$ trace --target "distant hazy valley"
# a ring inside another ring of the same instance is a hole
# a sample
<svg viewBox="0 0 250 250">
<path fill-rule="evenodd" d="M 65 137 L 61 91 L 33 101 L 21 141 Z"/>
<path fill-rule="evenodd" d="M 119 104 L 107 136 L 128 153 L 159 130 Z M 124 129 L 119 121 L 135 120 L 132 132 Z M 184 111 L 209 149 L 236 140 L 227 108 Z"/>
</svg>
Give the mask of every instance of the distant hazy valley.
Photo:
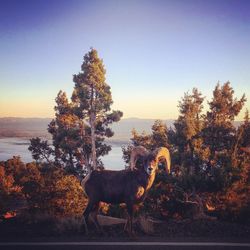
<svg viewBox="0 0 250 250">
<path fill-rule="evenodd" d="M 14 118 L 0 118 L 0 138 L 7 137 L 21 137 L 28 138 L 36 136 L 46 138 L 50 138 L 50 134 L 47 132 L 47 128 L 52 118 Z M 134 127 L 138 132 L 150 132 L 152 126 L 155 120 L 153 119 L 126 118 L 128 119 L 123 119 L 119 122 L 112 125 L 112 128 L 115 133 L 111 140 L 115 143 L 124 142 L 128 142 L 131 136 L 131 131 Z M 163 120 L 169 126 L 173 125 L 174 120 Z"/>
<path fill-rule="evenodd" d="M 29 143 L 29 139 L 36 136 L 48 139 L 51 139 L 50 135 L 47 131 L 47 127 L 51 120 L 51 118 L 0 118 L 0 161 L 10 159 L 14 155 L 19 155 L 24 162 L 30 162 L 33 160 L 31 154 L 28 150 Z M 112 151 L 102 159 L 104 164 L 107 169 L 119 170 L 124 168 L 125 164 L 122 158 L 122 151 L 121 146 L 125 145 L 128 143 L 131 136 L 131 131 L 134 127 L 138 132 L 150 132 L 152 126 L 155 120 L 153 119 L 143 119 L 132 118 L 128 119 L 123 119 L 119 122 L 112 125 L 112 129 L 114 130 L 115 134 L 109 141 L 112 147 Z M 167 120 L 165 121 L 168 126 L 172 124 L 174 120 Z"/>
<path fill-rule="evenodd" d="M 24 162 L 29 162 L 33 160 L 31 154 L 28 150 L 29 143 L 29 139 L 36 136 L 44 138 L 51 139 L 50 135 L 47 131 L 48 125 L 52 118 L 0 118 L 0 161 L 10 159 L 14 155 L 19 155 Z M 106 168 L 116 170 L 124 168 L 125 164 L 122 158 L 122 151 L 121 146 L 128 144 L 129 140 L 131 136 L 131 131 L 134 127 L 138 132 L 150 132 L 152 126 L 155 120 L 153 119 L 146 119 L 130 118 L 128 119 L 123 119 L 119 122 L 112 125 L 113 131 L 114 129 L 115 134 L 109 141 L 112 147 L 112 151 L 102 159 Z M 174 120 L 164 120 L 168 127 L 173 125 Z M 235 122 L 236 127 L 240 122 Z"/>
</svg>

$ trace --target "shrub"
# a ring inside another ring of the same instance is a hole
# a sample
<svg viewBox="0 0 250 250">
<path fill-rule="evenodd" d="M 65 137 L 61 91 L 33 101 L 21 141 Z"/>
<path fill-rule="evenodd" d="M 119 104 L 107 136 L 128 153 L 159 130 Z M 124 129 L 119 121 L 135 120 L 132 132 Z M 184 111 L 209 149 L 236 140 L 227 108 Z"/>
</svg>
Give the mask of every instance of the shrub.
<svg viewBox="0 0 250 250">
<path fill-rule="evenodd" d="M 2 166 L 0 166 L 0 216 L 4 215 L 7 212 L 11 210 L 13 210 L 13 204 L 16 198 L 20 196 L 21 196 L 21 187 L 17 185 L 15 185 L 15 182 L 13 177 L 11 174 L 7 174 L 4 167 Z"/>
<path fill-rule="evenodd" d="M 84 195 L 83 190 L 78 179 L 74 176 L 66 174 L 63 170 L 54 168 L 50 169 L 42 170 L 41 175 L 41 179 L 37 182 L 33 182 L 32 185 L 33 188 L 26 188 L 26 195 L 29 199 L 30 210 L 34 212 L 41 211 L 47 213 L 56 217 L 81 216 L 86 205 L 87 200 Z"/>
</svg>

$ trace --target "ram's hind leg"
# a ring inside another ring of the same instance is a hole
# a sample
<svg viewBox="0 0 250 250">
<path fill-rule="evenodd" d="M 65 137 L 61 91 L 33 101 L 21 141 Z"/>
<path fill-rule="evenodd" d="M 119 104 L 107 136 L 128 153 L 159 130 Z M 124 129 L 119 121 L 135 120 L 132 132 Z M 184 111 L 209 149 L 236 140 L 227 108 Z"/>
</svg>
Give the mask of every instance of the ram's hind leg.
<svg viewBox="0 0 250 250">
<path fill-rule="evenodd" d="M 85 229 L 85 233 L 88 234 L 88 230 L 89 218 L 90 213 L 94 210 L 95 206 L 95 203 L 92 201 L 90 199 L 83 213 L 83 221 Z"/>
<path fill-rule="evenodd" d="M 95 226 L 99 233 L 104 234 L 104 232 L 101 226 L 98 221 L 97 216 L 100 206 L 99 202 L 94 206 L 93 210 L 92 210 L 90 215 L 93 220 L 93 222 L 95 225 Z"/>
</svg>

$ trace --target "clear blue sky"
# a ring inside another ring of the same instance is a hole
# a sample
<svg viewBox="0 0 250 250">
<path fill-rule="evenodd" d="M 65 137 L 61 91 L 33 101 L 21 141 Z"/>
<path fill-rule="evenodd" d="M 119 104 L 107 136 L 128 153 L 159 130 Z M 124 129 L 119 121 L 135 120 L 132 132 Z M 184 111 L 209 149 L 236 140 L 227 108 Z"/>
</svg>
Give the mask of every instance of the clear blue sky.
<svg viewBox="0 0 250 250">
<path fill-rule="evenodd" d="M 65 90 L 70 98 L 73 88 L 72 75 L 79 72 L 83 56 L 91 47 L 96 48 L 106 67 L 107 73 L 107 81 L 111 87 L 114 103 L 113 108 L 122 110 L 125 117 L 158 118 L 176 118 L 178 114 L 178 102 L 185 93 L 196 87 L 210 100 L 216 83 L 230 81 L 238 99 L 244 92 L 250 101 L 250 1 L 232 0 L 209 1 L 197 0 L 168 1 L 164 0 L 139 1 L 122 1 L 116 0 L 112 1 L 36 0 L 0 0 L 0 117 L 9 116 L 34 117 L 52 117 L 55 97 L 60 89 Z M 249 100 L 244 108 L 250 109 Z"/>
</svg>

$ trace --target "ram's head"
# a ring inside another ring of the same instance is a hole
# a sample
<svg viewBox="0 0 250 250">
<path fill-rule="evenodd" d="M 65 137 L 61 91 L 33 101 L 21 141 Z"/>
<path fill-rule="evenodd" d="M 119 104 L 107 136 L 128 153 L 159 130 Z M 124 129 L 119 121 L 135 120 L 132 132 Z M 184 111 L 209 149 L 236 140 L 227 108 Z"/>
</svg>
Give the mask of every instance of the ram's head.
<svg viewBox="0 0 250 250">
<path fill-rule="evenodd" d="M 137 163 L 139 160 L 141 164 L 144 169 L 147 173 L 148 175 L 152 175 L 156 172 L 158 168 L 159 162 L 164 162 L 167 173 L 170 173 L 170 167 L 171 163 L 169 150 L 165 147 L 161 147 L 156 149 L 153 151 L 148 151 L 145 147 L 141 146 L 137 146 L 132 149 L 130 159 L 130 169 L 133 170 L 137 168 Z"/>
</svg>

